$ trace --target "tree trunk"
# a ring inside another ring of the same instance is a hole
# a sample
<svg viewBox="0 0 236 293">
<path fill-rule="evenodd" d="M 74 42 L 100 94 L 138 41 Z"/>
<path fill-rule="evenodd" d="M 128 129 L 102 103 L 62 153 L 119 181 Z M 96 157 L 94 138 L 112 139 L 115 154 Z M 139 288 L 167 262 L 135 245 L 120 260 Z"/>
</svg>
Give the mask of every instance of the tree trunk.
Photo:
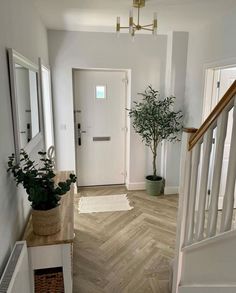
<svg viewBox="0 0 236 293">
<path fill-rule="evenodd" d="M 157 153 L 157 146 L 154 142 L 153 157 L 153 179 L 156 179 L 157 175 L 156 163 Z"/>
</svg>

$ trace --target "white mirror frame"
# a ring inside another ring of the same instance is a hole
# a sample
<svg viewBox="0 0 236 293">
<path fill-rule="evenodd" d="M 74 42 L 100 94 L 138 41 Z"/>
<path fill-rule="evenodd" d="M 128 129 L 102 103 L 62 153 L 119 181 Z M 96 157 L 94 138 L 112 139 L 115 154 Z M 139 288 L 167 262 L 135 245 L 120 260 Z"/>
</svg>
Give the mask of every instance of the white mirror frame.
<svg viewBox="0 0 236 293">
<path fill-rule="evenodd" d="M 43 65 L 43 62 L 41 58 L 39 58 L 39 70 L 40 88 L 42 104 L 42 109 L 43 123 L 42 123 L 44 131 L 43 130 L 44 136 L 45 150 L 47 151 L 49 147 L 54 146 L 55 141 L 54 132 L 54 127 L 53 108 L 52 94 L 51 83 L 51 74 L 49 66 L 47 66 Z M 50 110 L 49 110 L 51 113 L 51 128 L 52 138 L 52 142 L 49 144 L 47 140 L 47 129 L 46 120 L 47 120 L 45 116 L 46 114 L 46 109 L 48 110 L 46 106 L 44 92 L 44 85 L 43 76 L 44 72 L 47 72 L 49 77 L 49 85 L 50 103 Z"/>
<path fill-rule="evenodd" d="M 38 143 L 43 139 L 42 130 L 41 100 L 40 96 L 39 73 L 39 67 L 35 64 L 14 50 L 11 47 L 8 52 L 10 79 L 11 100 L 12 110 L 13 128 L 14 136 L 15 150 L 15 154 L 17 162 L 19 162 L 20 152 L 21 147 L 20 144 L 19 118 L 18 106 L 17 93 L 16 84 L 15 65 L 16 63 L 25 67 L 37 73 L 38 79 L 37 77 L 38 99 L 39 123 L 39 133 L 34 137 L 30 141 L 24 148 L 27 153 L 31 153 Z"/>
</svg>

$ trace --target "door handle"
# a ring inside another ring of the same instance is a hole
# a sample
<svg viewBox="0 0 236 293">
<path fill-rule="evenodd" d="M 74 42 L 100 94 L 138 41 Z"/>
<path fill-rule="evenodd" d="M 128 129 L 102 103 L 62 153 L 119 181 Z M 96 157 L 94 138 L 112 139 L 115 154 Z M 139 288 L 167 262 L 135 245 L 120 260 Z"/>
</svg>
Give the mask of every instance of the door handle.
<svg viewBox="0 0 236 293">
<path fill-rule="evenodd" d="M 81 138 L 82 138 L 81 134 L 85 134 L 87 132 L 85 131 L 81 131 L 81 124 L 79 123 L 77 124 L 78 138 L 78 145 L 81 146 L 81 141 L 82 143 Z"/>
<path fill-rule="evenodd" d="M 31 124 L 29 123 L 27 123 L 27 139 L 28 143 L 32 138 L 31 129 Z"/>
<path fill-rule="evenodd" d="M 77 126 L 78 130 L 78 145 L 81 146 L 81 126 L 79 122 Z"/>
</svg>

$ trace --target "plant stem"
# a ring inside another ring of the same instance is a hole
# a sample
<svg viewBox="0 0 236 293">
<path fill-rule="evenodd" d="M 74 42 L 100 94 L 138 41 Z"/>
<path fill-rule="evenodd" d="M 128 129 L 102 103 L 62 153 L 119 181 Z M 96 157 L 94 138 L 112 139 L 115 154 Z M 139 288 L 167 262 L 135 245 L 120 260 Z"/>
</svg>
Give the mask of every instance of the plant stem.
<svg viewBox="0 0 236 293">
<path fill-rule="evenodd" d="M 157 154 L 157 145 L 154 141 L 153 154 L 153 178 L 154 180 L 157 176 L 156 162 Z"/>
</svg>

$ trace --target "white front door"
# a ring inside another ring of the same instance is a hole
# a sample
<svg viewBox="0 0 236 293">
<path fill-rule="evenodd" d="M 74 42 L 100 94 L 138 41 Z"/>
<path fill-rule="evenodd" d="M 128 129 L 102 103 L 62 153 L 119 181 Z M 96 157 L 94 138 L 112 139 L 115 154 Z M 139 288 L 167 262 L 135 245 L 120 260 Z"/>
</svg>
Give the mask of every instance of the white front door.
<svg viewBox="0 0 236 293">
<path fill-rule="evenodd" d="M 75 123 L 76 154 L 77 160 L 77 173 L 79 186 L 103 185 L 116 184 L 124 184 L 125 180 L 125 143 L 126 127 L 125 123 L 126 91 L 126 73 L 121 71 L 77 70 L 73 70 L 74 91 Z"/>
</svg>

